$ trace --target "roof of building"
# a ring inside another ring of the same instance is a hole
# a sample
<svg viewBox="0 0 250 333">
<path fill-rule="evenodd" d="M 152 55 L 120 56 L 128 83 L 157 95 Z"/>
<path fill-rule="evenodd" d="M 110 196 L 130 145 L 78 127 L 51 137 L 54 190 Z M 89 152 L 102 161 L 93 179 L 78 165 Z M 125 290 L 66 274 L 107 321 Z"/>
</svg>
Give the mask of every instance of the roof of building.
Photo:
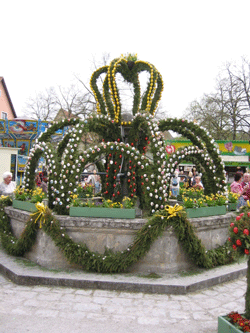
<svg viewBox="0 0 250 333">
<path fill-rule="evenodd" d="M 78 116 L 65 110 L 61 108 L 56 115 L 54 119 L 54 121 L 58 121 L 64 119 L 79 118 Z"/>
<path fill-rule="evenodd" d="M 17 118 L 17 114 L 16 113 L 12 102 L 7 88 L 4 78 L 0 76 L 0 82 L 2 82 L 4 88 L 6 93 L 7 99 L 8 97 L 9 104 L 13 113 L 14 118 Z"/>
</svg>

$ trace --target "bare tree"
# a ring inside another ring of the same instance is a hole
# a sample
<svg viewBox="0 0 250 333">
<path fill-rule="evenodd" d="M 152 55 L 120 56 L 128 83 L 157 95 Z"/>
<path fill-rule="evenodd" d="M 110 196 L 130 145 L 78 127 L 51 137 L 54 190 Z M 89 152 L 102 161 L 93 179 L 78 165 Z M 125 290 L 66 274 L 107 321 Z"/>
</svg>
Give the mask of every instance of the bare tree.
<svg viewBox="0 0 250 333">
<path fill-rule="evenodd" d="M 49 121 L 53 119 L 57 111 L 57 107 L 55 97 L 55 93 L 54 88 L 48 88 L 44 93 L 40 93 L 35 96 L 36 97 L 30 98 L 30 99 L 26 104 L 25 111 L 24 109 L 24 114 L 29 116 L 30 119 L 39 119 L 47 121 Z"/>
<path fill-rule="evenodd" d="M 217 78 L 217 82 L 214 93 L 208 94 L 204 94 L 200 101 L 193 101 L 187 109 L 185 113 L 185 117 L 196 121 L 208 130 L 215 139 L 229 139 L 233 140 L 240 139 L 249 139 L 250 115 L 250 65 L 248 61 L 243 58 L 241 68 L 231 63 L 227 63 Z"/>
<path fill-rule="evenodd" d="M 70 87 L 66 88 L 59 86 L 56 88 L 51 88 L 47 90 L 43 93 L 40 93 L 26 103 L 25 111 L 25 115 L 27 115 L 32 119 L 36 119 L 45 120 L 49 121 L 54 119 L 59 110 L 63 112 L 66 118 L 74 116 L 78 117 L 83 118 L 88 114 L 95 111 L 95 104 L 91 99 L 91 93 L 87 90 L 83 91 L 76 85 L 71 85 Z"/>
</svg>

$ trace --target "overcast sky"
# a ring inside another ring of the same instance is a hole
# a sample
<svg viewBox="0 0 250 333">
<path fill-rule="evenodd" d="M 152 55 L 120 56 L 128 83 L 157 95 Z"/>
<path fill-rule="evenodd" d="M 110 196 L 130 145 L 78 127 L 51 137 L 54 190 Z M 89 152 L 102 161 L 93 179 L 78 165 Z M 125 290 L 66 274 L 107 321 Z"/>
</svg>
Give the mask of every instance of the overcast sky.
<svg viewBox="0 0 250 333">
<path fill-rule="evenodd" d="M 21 116 L 27 100 L 47 88 L 59 85 L 63 87 L 71 86 L 75 74 L 88 84 L 93 68 L 93 58 L 99 61 L 104 53 L 110 53 L 112 59 L 126 53 L 137 53 L 139 59 L 152 63 L 162 75 L 164 82 L 164 91 L 161 105 L 173 116 L 180 117 L 190 102 L 206 93 L 210 93 L 215 85 L 215 79 L 221 68 L 226 62 L 236 61 L 240 62 L 242 56 L 249 58 L 250 51 L 249 32 L 250 0 L 232 0 L 201 0 L 197 1 L 189 0 L 170 1 L 156 0 L 152 1 L 142 0 L 124 1 L 110 0 L 78 1 L 74 0 L 68 1 L 59 0 L 41 1 L 13 0 L 3 2 L 0 7 L 1 13 L 0 76 L 4 76 L 17 116 Z"/>
</svg>

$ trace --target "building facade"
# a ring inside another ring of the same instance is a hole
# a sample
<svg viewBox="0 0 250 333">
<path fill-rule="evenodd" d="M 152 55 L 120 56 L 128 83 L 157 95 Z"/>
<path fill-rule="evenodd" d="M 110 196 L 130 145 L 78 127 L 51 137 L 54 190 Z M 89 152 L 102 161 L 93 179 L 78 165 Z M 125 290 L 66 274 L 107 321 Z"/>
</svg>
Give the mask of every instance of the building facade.
<svg viewBox="0 0 250 333">
<path fill-rule="evenodd" d="M 17 118 L 17 116 L 8 91 L 5 81 L 3 77 L 0 77 L 0 119 L 9 120 L 13 120 L 11 119 Z"/>
</svg>

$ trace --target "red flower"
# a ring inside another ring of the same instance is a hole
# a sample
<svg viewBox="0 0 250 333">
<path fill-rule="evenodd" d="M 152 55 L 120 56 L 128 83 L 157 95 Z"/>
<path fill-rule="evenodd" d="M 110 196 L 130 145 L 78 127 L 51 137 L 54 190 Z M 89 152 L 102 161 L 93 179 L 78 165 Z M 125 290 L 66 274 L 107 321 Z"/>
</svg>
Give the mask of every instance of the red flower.
<svg viewBox="0 0 250 333">
<path fill-rule="evenodd" d="M 233 227 L 234 225 L 233 221 L 230 225 L 230 227 Z"/>
<path fill-rule="evenodd" d="M 250 212 L 247 213 L 248 217 L 250 217 Z"/>
<path fill-rule="evenodd" d="M 234 227 L 233 231 L 236 235 L 238 232 L 238 228 L 236 227 Z"/>
<path fill-rule="evenodd" d="M 241 218 L 241 216 L 237 216 L 236 219 L 238 222 Z"/>
<path fill-rule="evenodd" d="M 241 320 L 239 320 L 238 325 L 242 327 L 244 326 L 244 322 L 241 318 Z"/>
<path fill-rule="evenodd" d="M 231 238 L 229 237 L 228 236 L 228 241 L 231 242 Z"/>
<path fill-rule="evenodd" d="M 249 255 L 249 251 L 250 250 L 246 249 L 244 251 L 246 255 Z"/>
<path fill-rule="evenodd" d="M 242 216 L 240 217 L 244 216 L 244 213 L 242 213 L 238 216 Z"/>
<path fill-rule="evenodd" d="M 242 245 L 241 241 L 238 239 L 237 238 L 236 243 L 239 247 L 240 246 Z"/>
<path fill-rule="evenodd" d="M 244 233 L 242 234 L 249 235 L 249 230 L 248 229 L 244 229 L 243 232 Z"/>
<path fill-rule="evenodd" d="M 235 251 L 237 248 L 237 247 L 234 243 L 233 246 L 232 246 Z"/>
</svg>

